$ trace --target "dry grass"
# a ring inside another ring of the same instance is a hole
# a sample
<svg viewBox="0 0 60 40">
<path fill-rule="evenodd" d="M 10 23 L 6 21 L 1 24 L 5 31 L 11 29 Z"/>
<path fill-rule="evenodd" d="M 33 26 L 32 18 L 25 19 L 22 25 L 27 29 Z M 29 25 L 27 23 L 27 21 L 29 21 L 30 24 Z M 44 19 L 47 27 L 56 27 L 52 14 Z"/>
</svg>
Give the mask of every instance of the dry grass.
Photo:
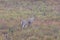
<svg viewBox="0 0 60 40">
<path fill-rule="evenodd" d="M 60 6 L 59 2 L 60 2 L 59 0 L 56 1 L 52 0 L 54 1 L 50 0 L 47 0 L 43 1 L 45 0 L 35 1 L 37 0 L 33 1 L 21 1 L 17 0 L 19 1 L 14 0 L 12 1 L 13 0 L 9 1 L 11 0 L 6 0 L 6 1 L 2 1 L 2 3 L 0 3 L 0 40 L 6 40 L 5 36 L 3 35 L 6 34 L 7 34 L 7 40 L 60 40 L 60 11 L 59 4 Z M 36 19 L 31 26 L 27 27 L 28 28 L 21 29 L 20 21 L 22 18 L 26 19 L 33 13 L 37 14 L 36 15 Z M 6 4 L 7 1 L 7 5 Z"/>
</svg>

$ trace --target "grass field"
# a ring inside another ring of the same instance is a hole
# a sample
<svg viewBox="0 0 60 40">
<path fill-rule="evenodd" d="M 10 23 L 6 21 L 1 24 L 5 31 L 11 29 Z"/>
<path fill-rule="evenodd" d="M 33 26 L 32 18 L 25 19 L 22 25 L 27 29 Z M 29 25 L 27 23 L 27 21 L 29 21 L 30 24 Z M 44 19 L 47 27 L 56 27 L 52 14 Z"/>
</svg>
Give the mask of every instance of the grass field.
<svg viewBox="0 0 60 40">
<path fill-rule="evenodd" d="M 34 1 L 29 0 L 23 1 L 25 0 L 0 0 L 0 40 L 60 40 L 60 0 L 32 0 Z M 36 18 L 32 25 L 22 30 L 21 28 L 21 24 L 20 24 L 22 17 L 24 19 L 28 19 L 29 16 L 33 14 L 37 15 L 36 16 Z M 6 36 L 7 34 L 7 38 Z"/>
</svg>

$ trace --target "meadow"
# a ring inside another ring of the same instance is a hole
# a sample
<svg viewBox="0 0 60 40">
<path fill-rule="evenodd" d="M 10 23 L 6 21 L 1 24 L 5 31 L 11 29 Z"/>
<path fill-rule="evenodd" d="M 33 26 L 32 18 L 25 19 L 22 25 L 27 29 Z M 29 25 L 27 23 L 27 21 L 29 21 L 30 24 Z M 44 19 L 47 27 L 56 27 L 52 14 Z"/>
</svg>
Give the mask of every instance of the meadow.
<svg viewBox="0 0 60 40">
<path fill-rule="evenodd" d="M 0 0 L 0 40 L 60 40 L 60 3 L 59 5 L 60 1 L 58 0 L 24 0 L 26 1 L 22 0 Z M 34 23 L 33 21 L 32 25 L 27 27 L 28 28 L 21 29 L 21 19 L 29 19 L 27 18 L 33 14 L 35 14 L 36 17 Z"/>
</svg>

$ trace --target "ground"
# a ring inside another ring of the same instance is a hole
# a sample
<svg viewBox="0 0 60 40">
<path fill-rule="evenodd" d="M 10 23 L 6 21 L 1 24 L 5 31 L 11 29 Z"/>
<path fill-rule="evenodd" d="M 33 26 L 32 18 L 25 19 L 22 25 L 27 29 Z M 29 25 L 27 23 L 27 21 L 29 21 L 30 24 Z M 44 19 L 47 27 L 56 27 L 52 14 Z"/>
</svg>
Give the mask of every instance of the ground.
<svg viewBox="0 0 60 40">
<path fill-rule="evenodd" d="M 60 0 L 0 0 L 0 40 L 60 40 Z M 27 27 L 28 28 L 21 29 L 21 25 L 20 22 L 21 24 L 21 19 L 29 19 L 27 18 L 33 14 L 35 14 L 36 17 L 34 23 L 33 21 L 32 25 Z"/>
</svg>

